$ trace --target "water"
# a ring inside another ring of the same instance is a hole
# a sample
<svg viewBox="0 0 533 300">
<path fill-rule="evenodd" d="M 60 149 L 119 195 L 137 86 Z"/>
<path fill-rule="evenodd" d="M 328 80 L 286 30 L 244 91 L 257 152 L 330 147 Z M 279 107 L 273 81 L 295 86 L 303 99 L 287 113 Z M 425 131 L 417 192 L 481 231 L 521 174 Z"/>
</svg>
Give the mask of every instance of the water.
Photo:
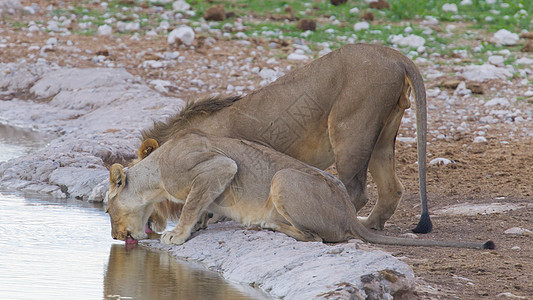
<svg viewBox="0 0 533 300">
<path fill-rule="evenodd" d="M 260 293 L 250 288 L 225 281 L 218 274 L 206 271 L 198 266 L 178 262 L 166 253 L 153 251 L 142 246 L 126 248 L 123 242 L 111 240 L 109 218 L 100 205 L 86 203 L 76 200 L 41 199 L 29 195 L 23 196 L 0 193 L 0 246 L 2 258 L 0 262 L 0 299 L 115 299 L 129 297 L 136 299 L 252 299 L 261 297 Z"/>
<path fill-rule="evenodd" d="M 51 138 L 51 135 L 41 134 L 33 131 L 20 129 L 13 127 L 0 124 L 0 162 L 5 161 L 20 156 L 28 154 L 47 144 Z"/>
<path fill-rule="evenodd" d="M 94 204 L 72 199 L 62 200 L 36 195 L 2 192 L 0 198 L 0 299 L 18 300 L 35 299 L 180 299 L 251 299 L 266 298 L 264 294 L 247 286 L 225 281 L 216 273 L 208 271 L 196 264 L 177 261 L 165 252 L 157 252 L 142 246 L 126 248 L 123 242 L 113 240 L 110 235 L 110 221 L 101 204 Z M 33 142 L 24 141 L 5 145 L 5 139 L 0 139 L 0 162 L 28 153 L 36 149 L 40 143 L 38 140 Z"/>
</svg>

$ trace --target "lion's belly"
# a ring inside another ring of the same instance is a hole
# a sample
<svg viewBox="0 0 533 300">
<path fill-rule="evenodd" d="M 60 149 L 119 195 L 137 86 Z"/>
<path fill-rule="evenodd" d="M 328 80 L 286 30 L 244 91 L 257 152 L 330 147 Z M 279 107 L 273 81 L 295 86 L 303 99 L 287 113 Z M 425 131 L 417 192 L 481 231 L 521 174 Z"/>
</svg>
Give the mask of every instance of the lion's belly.
<svg viewBox="0 0 533 300">
<path fill-rule="evenodd" d="M 290 147 L 285 153 L 290 156 L 317 168 L 324 170 L 334 163 L 334 156 L 329 137 L 326 127 L 320 127 L 316 130 L 307 132 Z"/>
<path fill-rule="evenodd" d="M 263 227 L 268 227 L 268 224 L 273 224 L 279 217 L 276 211 L 272 210 L 267 210 L 263 208 L 257 208 L 253 209 L 249 206 L 239 206 L 239 207 L 230 209 L 228 208 L 220 208 L 220 207 L 213 209 L 215 213 L 223 215 L 230 218 L 235 221 L 240 223 L 246 226 L 255 225 L 259 225 Z"/>
</svg>

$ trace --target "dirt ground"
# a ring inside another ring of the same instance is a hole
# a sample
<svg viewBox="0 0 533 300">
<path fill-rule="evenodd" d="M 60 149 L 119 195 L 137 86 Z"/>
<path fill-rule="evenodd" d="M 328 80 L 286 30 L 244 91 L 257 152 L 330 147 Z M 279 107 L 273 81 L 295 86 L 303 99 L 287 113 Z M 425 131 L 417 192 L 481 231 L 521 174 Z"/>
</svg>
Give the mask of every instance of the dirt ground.
<svg viewBox="0 0 533 300">
<path fill-rule="evenodd" d="M 455 164 L 428 166 L 428 189 L 431 212 L 453 205 L 468 203 L 476 205 L 497 203 L 521 205 L 518 209 L 495 213 L 476 214 L 470 216 L 439 214 L 433 216 L 434 230 L 423 238 L 446 240 L 485 241 L 490 239 L 496 243 L 496 250 L 476 250 L 382 246 L 364 246 L 384 249 L 413 267 L 417 278 L 416 296 L 422 299 L 533 299 L 533 250 L 531 234 L 516 235 L 504 234 L 505 230 L 516 227 L 532 230 L 533 218 L 533 143 L 531 135 L 532 121 L 502 123 L 490 126 L 479 123 L 479 118 L 467 116 L 462 119 L 456 116 L 470 112 L 467 106 L 475 106 L 477 102 L 462 103 L 453 108 L 457 114 L 444 113 L 450 109 L 439 100 L 428 97 L 429 109 L 429 160 L 438 157 L 450 158 Z M 52 35 L 42 32 L 28 36 L 27 30 L 1 23 L 2 37 L 6 38 L 8 46 L 0 50 L 0 61 L 6 63 L 24 59 L 31 63 L 41 59 L 61 66 L 82 67 L 103 67 L 102 63 L 96 62 L 91 58 L 99 55 L 137 75 L 147 82 L 156 79 L 168 80 L 176 85 L 166 93 L 187 100 L 213 93 L 232 94 L 227 85 L 244 86 L 244 94 L 260 86 L 261 77 L 252 72 L 244 72 L 242 66 L 265 68 L 274 68 L 265 59 L 274 57 L 277 61 L 275 67 L 284 71 L 288 65 L 293 68 L 303 65 L 302 61 L 288 61 L 284 58 L 291 47 L 280 41 L 277 49 L 268 49 L 269 41 L 259 38 L 249 39 L 251 45 L 245 46 L 229 39 L 217 39 L 213 46 L 204 46 L 201 39 L 195 40 L 195 49 L 170 47 L 163 36 L 133 39 L 126 35 L 118 37 L 73 35 L 65 36 L 55 35 L 59 42 L 57 47 L 42 54 L 30 46 L 43 46 Z M 408 233 L 416 226 L 419 210 L 416 157 L 416 143 L 397 142 L 396 147 L 398 175 L 405 187 L 405 193 L 397 211 L 384 230 L 384 234 L 399 235 Z M 159 53 L 178 50 L 186 59 L 180 63 L 161 68 L 146 68 L 141 66 L 145 60 L 161 60 Z M 508 82 L 499 81 L 483 83 L 486 91 L 483 97 L 490 99 L 502 89 L 527 90 L 527 86 L 517 87 L 518 78 Z M 413 137 L 413 121 L 402 125 L 400 136 Z M 450 127 L 458 128 L 463 121 L 474 129 L 466 132 L 450 131 Z M 532 105 L 525 100 L 515 105 L 522 112 L 532 110 Z M 443 77 L 426 80 L 427 89 L 439 86 Z M 487 139 L 487 143 L 471 143 L 481 130 Z M 443 64 L 438 70 L 447 75 L 455 66 Z M 369 190 L 371 201 L 376 198 L 375 189 L 370 177 Z M 435 66 L 419 65 L 424 75 Z M 40 14 L 27 16 L 26 20 L 45 18 Z M 365 214 L 372 205 L 367 205 L 361 213 Z M 414 119 L 412 110 L 405 116 Z M 446 138 L 438 137 L 445 130 Z M 439 129 L 443 124 L 449 129 Z M 258 50 L 259 46 L 265 47 L 263 51 Z M 444 60 L 452 58 L 440 57 Z"/>
<path fill-rule="evenodd" d="M 478 214 L 471 216 L 449 215 L 435 215 L 432 219 L 434 226 L 433 231 L 423 237 L 442 240 L 451 239 L 483 242 L 492 239 L 496 244 L 496 250 L 485 251 L 464 249 L 400 247 L 379 246 L 412 266 L 417 277 L 417 293 L 421 299 L 495 299 L 498 295 L 503 299 L 531 299 L 533 294 L 533 258 L 532 235 L 516 235 L 504 234 L 505 230 L 515 227 L 530 228 L 533 221 L 533 203 L 531 203 L 533 170 L 530 162 L 533 157 L 531 141 L 521 141 L 504 146 L 498 143 L 483 146 L 479 151 L 457 151 L 462 149 L 461 142 L 440 143 L 429 148 L 436 153 L 452 152 L 453 159 L 459 164 L 434 167 L 428 169 L 428 195 L 431 211 L 448 206 L 467 203 L 477 205 L 497 203 L 510 204 L 523 204 L 522 208 L 505 212 L 488 214 Z M 395 235 L 406 233 L 416 226 L 416 214 L 419 209 L 419 200 L 417 192 L 417 173 L 415 168 L 401 163 L 403 159 L 417 156 L 413 148 L 406 148 L 400 143 L 396 151 L 399 160 L 398 167 L 398 174 L 406 188 L 406 192 L 398 209 L 386 226 L 385 233 Z M 499 172 L 497 176 L 485 176 Z M 525 298 L 516 298 L 511 295 L 519 296 Z"/>
</svg>

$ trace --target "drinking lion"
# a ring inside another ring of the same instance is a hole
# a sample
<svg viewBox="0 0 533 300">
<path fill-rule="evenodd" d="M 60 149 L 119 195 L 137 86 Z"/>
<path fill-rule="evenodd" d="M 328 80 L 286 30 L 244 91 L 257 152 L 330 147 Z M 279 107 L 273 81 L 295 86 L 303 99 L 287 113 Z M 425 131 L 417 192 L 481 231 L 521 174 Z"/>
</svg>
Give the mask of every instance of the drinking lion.
<svg viewBox="0 0 533 300">
<path fill-rule="evenodd" d="M 191 231 L 203 212 L 208 211 L 225 216 L 245 225 L 256 225 L 284 233 L 300 241 L 315 241 L 338 242 L 357 236 L 369 242 L 396 245 L 459 247 L 488 249 L 494 249 L 494 243 L 490 241 L 483 244 L 473 243 L 400 238 L 376 234 L 361 224 L 356 216 L 356 211 L 342 182 L 330 174 L 262 145 L 244 140 L 212 136 L 193 130 L 184 132 L 168 141 L 144 159 L 127 170 L 115 163 L 110 170 L 110 185 L 107 209 L 111 219 L 113 238 L 127 241 L 147 238 L 144 227 L 152 212 L 154 204 L 167 199 L 184 204 L 178 224 L 173 230 L 163 233 L 161 240 L 168 244 L 182 244 L 190 237 Z"/>
</svg>

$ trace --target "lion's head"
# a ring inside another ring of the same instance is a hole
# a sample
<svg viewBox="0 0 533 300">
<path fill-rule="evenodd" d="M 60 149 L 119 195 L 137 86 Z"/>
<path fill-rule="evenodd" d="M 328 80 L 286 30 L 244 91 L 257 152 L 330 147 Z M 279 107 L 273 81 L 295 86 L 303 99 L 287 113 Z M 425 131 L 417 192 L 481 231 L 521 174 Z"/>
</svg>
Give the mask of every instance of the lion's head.
<svg viewBox="0 0 533 300">
<path fill-rule="evenodd" d="M 134 242 L 141 239 L 146 239 L 148 236 L 145 231 L 145 226 L 153 209 L 153 204 L 145 205 L 142 204 L 141 197 L 134 187 L 128 185 L 128 179 L 126 171 L 122 165 L 118 164 L 114 164 L 110 169 L 110 185 L 108 195 L 108 201 L 106 211 L 110 215 L 112 230 L 112 236 L 114 239 L 121 240 L 128 242 Z"/>
</svg>

